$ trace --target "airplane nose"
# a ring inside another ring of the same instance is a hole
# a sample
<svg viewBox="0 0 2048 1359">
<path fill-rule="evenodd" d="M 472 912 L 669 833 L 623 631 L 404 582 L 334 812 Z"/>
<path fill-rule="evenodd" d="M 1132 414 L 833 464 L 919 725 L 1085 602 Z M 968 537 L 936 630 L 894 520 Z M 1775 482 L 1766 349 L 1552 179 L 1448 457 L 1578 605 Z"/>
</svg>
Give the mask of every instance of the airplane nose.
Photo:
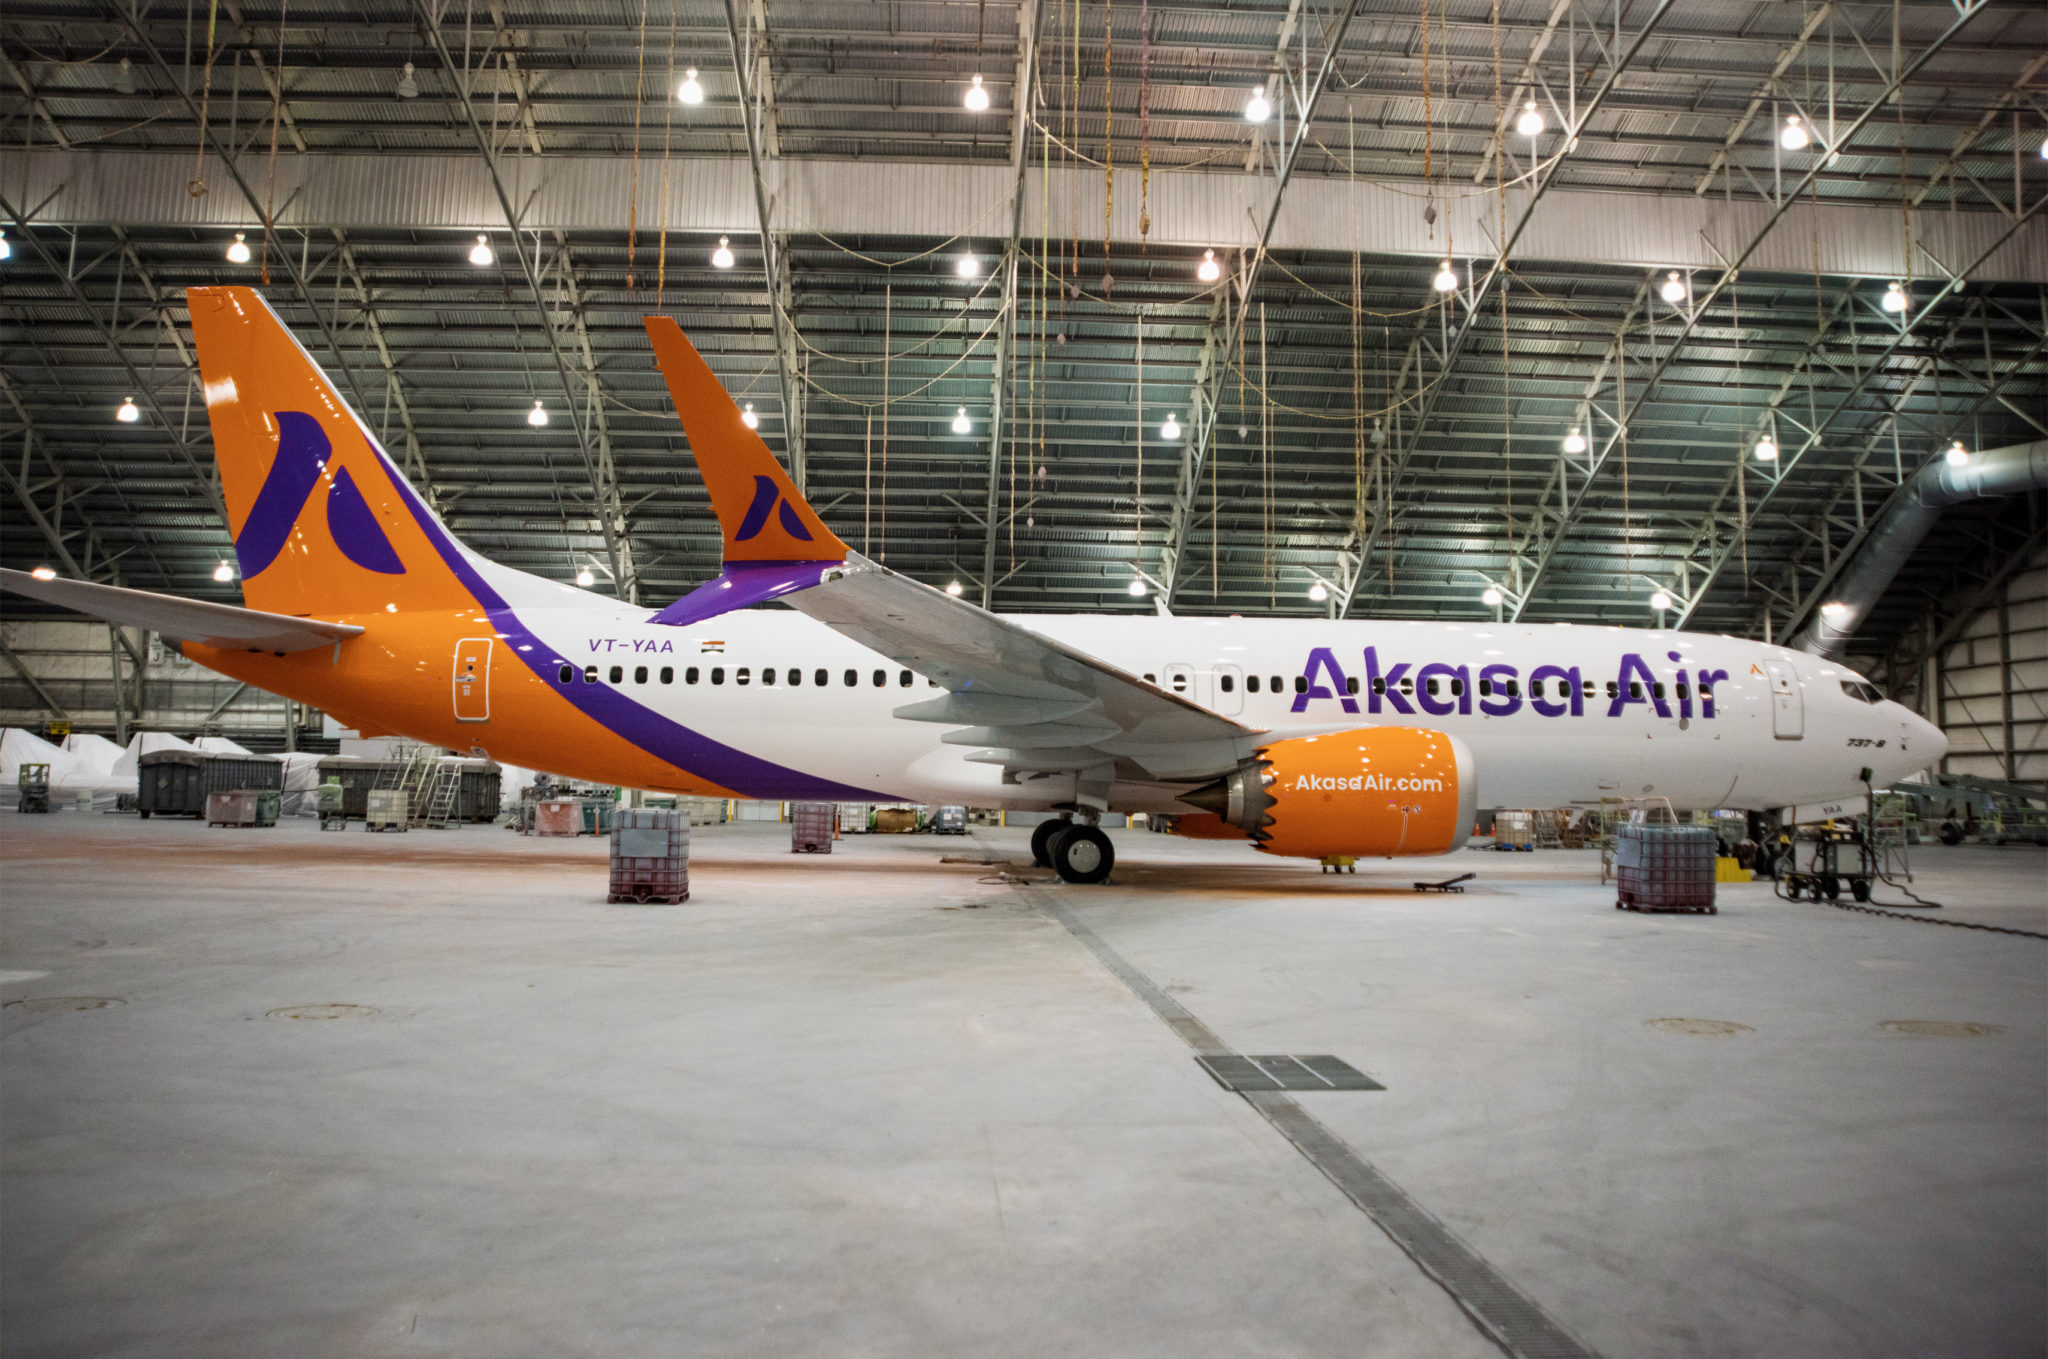
<svg viewBox="0 0 2048 1359">
<path fill-rule="evenodd" d="M 1930 767 L 1939 763 L 1948 751 L 1949 743 L 1945 734 L 1937 726 L 1907 709 L 1904 714 L 1904 726 L 1907 739 L 1904 743 L 1907 752 L 1912 758 L 1914 770 Z"/>
</svg>

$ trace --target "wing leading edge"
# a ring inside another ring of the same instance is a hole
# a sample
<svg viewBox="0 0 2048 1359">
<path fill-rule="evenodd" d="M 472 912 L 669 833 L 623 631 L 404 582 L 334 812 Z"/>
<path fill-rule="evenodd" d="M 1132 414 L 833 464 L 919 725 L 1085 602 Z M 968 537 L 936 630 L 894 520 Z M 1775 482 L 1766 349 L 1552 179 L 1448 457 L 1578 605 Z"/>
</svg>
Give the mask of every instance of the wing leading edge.
<svg viewBox="0 0 2048 1359">
<path fill-rule="evenodd" d="M 361 626 L 321 621 L 95 583 L 59 578 L 46 580 L 21 571 L 0 568 L 0 588 L 124 625 L 146 628 L 179 639 L 227 650 L 290 652 L 317 649 L 362 634 Z"/>
</svg>

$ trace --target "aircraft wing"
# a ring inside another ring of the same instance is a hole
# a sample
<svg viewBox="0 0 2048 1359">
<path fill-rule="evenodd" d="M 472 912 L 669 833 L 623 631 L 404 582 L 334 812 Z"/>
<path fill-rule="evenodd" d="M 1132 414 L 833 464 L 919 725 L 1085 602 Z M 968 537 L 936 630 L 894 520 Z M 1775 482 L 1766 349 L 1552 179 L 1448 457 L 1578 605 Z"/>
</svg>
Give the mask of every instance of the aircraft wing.
<svg viewBox="0 0 2048 1359">
<path fill-rule="evenodd" d="M 59 578 L 45 580 L 18 570 L 0 569 L 0 588 L 126 625 L 146 628 L 179 639 L 223 649 L 282 652 L 317 649 L 363 633 L 363 627 L 297 617 L 95 583 Z"/>
<path fill-rule="evenodd" d="M 971 761 L 998 764 L 1015 773 L 1095 770 L 1120 779 L 1167 780 L 1206 778 L 1235 768 L 1263 742 L 1263 732 L 1220 716 L 1101 660 L 849 552 L 842 567 L 821 572 L 820 584 L 786 594 L 786 604 L 941 685 L 947 694 L 895 710 L 898 718 L 951 726 L 941 742 L 972 748 Z"/>
</svg>

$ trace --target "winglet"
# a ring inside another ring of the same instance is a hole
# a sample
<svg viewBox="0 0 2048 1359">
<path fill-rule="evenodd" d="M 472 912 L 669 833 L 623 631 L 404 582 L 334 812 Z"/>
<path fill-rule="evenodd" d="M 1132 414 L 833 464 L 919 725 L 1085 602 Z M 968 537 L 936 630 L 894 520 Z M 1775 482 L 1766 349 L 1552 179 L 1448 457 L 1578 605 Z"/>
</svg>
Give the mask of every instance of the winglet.
<svg viewBox="0 0 2048 1359">
<path fill-rule="evenodd" d="M 649 316 L 643 321 L 720 523 L 725 562 L 842 562 L 851 549 L 827 528 L 791 482 L 763 440 L 744 424 L 738 407 L 671 317 Z"/>
</svg>

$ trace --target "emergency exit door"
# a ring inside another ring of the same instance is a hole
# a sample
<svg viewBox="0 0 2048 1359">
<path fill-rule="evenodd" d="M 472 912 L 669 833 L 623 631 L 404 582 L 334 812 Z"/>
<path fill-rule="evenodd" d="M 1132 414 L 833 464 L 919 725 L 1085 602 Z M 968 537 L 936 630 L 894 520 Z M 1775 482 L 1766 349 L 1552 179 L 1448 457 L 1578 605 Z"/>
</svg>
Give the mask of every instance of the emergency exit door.
<svg viewBox="0 0 2048 1359">
<path fill-rule="evenodd" d="M 453 706 L 456 720 L 466 722 L 483 722 L 489 720 L 489 675 L 493 638 L 467 638 L 457 641 L 453 664 Z"/>
<path fill-rule="evenodd" d="M 1766 661 L 1771 687 L 1775 737 L 1782 740 L 1803 739 L 1803 696 L 1796 671 L 1790 662 L 1781 660 Z"/>
</svg>

